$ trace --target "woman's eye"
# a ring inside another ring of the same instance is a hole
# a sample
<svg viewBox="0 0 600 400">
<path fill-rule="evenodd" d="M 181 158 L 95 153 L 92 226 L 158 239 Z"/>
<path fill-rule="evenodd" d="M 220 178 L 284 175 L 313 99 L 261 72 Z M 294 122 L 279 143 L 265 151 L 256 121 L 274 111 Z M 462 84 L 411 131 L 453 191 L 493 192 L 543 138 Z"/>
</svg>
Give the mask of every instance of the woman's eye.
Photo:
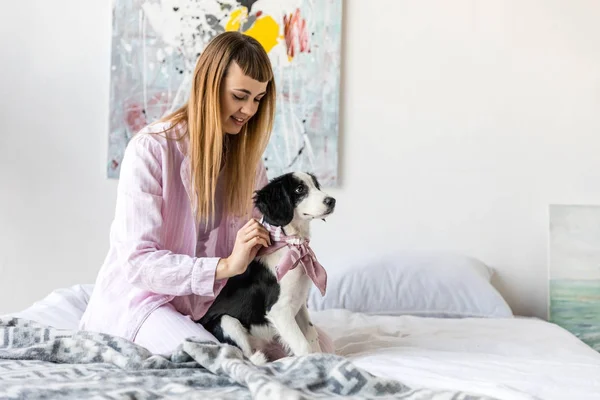
<svg viewBox="0 0 600 400">
<path fill-rule="evenodd" d="M 244 100 L 244 97 L 240 97 L 234 94 L 234 96 L 233 94 L 234 98 L 241 101 Z"/>
</svg>

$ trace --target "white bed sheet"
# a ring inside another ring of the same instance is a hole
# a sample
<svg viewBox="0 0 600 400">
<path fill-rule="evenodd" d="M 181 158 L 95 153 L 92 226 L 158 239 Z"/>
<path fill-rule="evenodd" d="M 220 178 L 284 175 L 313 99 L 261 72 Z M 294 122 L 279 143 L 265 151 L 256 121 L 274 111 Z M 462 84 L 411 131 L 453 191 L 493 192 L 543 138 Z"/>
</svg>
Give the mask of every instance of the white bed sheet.
<svg viewBox="0 0 600 400">
<path fill-rule="evenodd" d="M 376 375 L 397 379 L 411 386 L 433 387 L 463 390 L 493 396 L 502 399 L 540 399 L 575 400 L 600 399 L 600 354 L 583 343 L 572 334 L 557 326 L 541 320 L 520 318 L 500 319 L 471 318 L 467 319 L 447 319 L 404 316 L 377 316 L 354 313 L 343 310 L 325 310 L 313 314 L 313 321 L 331 335 L 338 353 L 349 358 L 358 366 Z"/>
<path fill-rule="evenodd" d="M 497 319 L 472 318 L 464 319 L 450 319 L 404 316 L 374 316 L 342 310 L 325 310 L 311 313 L 314 322 L 328 333 L 334 341 L 337 353 L 347 357 L 360 367 L 376 375 L 397 379 L 410 386 L 455 389 L 494 396 L 500 399 L 600 400 L 600 354 L 584 344 L 573 335 L 559 327 L 541 320 L 517 318 Z M 10 315 L 33 320 L 63 329 L 76 329 L 94 285 L 76 285 L 72 287 L 57 290 L 25 310 Z"/>
</svg>

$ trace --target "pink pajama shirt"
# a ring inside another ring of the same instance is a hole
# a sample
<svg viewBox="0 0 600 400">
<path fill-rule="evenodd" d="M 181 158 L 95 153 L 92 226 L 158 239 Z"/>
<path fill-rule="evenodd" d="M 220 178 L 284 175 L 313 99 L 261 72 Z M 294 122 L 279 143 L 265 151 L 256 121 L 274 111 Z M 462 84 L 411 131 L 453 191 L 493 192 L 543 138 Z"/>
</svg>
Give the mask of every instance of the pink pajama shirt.
<svg viewBox="0 0 600 400">
<path fill-rule="evenodd" d="M 239 218 L 222 218 L 224 177 L 220 177 L 217 188 L 215 217 L 212 224 L 203 223 L 197 224 L 191 204 L 191 176 L 187 136 L 181 140 L 167 140 L 161 132 L 169 125 L 161 123 L 146 127 L 131 139 L 125 151 L 120 171 L 115 216 L 111 226 L 109 251 L 99 272 L 89 303 L 80 323 L 80 329 L 108 333 L 134 341 L 157 353 L 169 353 L 188 336 L 198 336 L 216 340 L 201 326 L 192 322 L 203 316 L 225 284 L 227 279 L 215 280 L 216 267 L 220 258 L 229 256 L 233 248 L 237 232 L 247 221 Z M 257 173 L 257 190 L 269 181 L 262 163 Z M 332 342 L 323 332 L 319 331 L 322 350 L 333 353 Z M 181 124 L 171 135 L 177 136 L 186 128 Z M 256 209 L 253 217 L 261 218 Z"/>
</svg>

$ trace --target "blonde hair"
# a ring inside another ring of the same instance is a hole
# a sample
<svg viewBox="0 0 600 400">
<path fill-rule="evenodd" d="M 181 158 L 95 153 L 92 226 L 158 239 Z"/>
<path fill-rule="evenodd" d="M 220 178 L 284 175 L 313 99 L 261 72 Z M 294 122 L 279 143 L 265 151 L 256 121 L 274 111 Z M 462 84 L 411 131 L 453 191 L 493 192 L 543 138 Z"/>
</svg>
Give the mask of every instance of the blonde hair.
<svg viewBox="0 0 600 400">
<path fill-rule="evenodd" d="M 241 216 L 249 216 L 252 209 L 252 199 L 258 167 L 271 135 L 275 109 L 275 85 L 271 64 L 266 52 L 260 43 L 251 37 L 238 32 L 226 32 L 217 36 L 210 41 L 198 59 L 194 73 L 190 96 L 186 104 L 161 120 L 171 122 L 170 126 L 174 127 L 183 122 L 187 124 L 187 130 L 185 134 L 189 136 L 189 145 L 192 186 L 195 192 L 194 199 L 198 219 L 213 219 L 215 210 L 214 202 L 218 176 L 224 161 L 224 178 L 227 183 L 224 195 L 224 211 L 230 215 Z M 268 82 L 266 93 L 261 99 L 257 112 L 243 127 L 238 135 L 226 135 L 223 130 L 220 112 L 221 108 L 220 95 L 223 82 L 229 67 L 235 61 L 245 75 L 260 82 Z"/>
</svg>

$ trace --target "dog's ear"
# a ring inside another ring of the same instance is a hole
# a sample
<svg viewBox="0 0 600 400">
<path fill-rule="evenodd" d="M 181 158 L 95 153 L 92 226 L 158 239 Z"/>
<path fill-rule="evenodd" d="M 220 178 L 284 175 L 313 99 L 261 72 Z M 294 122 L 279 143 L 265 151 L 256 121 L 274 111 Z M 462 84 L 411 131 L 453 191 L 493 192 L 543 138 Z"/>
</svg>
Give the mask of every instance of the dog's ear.
<svg viewBox="0 0 600 400">
<path fill-rule="evenodd" d="M 265 221 L 271 225 L 284 227 L 292 221 L 294 215 L 294 211 L 292 201 L 289 195 L 285 189 L 284 183 L 280 180 L 274 180 L 268 184 L 263 188 L 255 193 L 254 200 L 255 205 L 259 211 L 263 214 Z"/>
</svg>

